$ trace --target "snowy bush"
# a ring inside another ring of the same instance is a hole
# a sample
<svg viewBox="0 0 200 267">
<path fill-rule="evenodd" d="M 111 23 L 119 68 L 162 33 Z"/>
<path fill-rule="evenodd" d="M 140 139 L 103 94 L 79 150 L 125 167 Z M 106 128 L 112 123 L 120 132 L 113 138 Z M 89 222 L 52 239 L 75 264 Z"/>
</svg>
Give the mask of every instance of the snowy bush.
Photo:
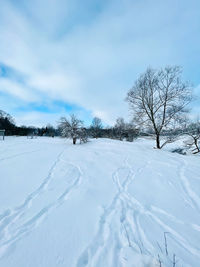
<svg viewBox="0 0 200 267">
<path fill-rule="evenodd" d="M 61 117 L 59 125 L 59 128 L 63 137 L 71 138 L 73 141 L 73 143 L 75 146 L 77 139 L 80 139 L 80 143 L 82 142 L 86 142 L 87 140 L 87 135 L 86 131 L 83 127 L 83 122 L 79 119 L 73 114 L 71 116 L 70 114 L 70 119 L 64 118 L 66 117 Z"/>
</svg>

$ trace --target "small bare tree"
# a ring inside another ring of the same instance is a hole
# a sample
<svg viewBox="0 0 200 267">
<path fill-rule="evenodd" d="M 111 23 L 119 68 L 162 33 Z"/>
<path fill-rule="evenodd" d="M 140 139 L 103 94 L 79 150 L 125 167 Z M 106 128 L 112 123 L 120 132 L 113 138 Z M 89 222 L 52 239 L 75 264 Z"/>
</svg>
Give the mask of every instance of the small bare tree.
<svg viewBox="0 0 200 267">
<path fill-rule="evenodd" d="M 88 133 L 86 128 L 82 127 L 79 132 L 80 144 L 83 143 L 87 143 L 88 141 Z"/>
<path fill-rule="evenodd" d="M 80 138 L 80 137 L 82 133 L 83 122 L 77 118 L 73 113 L 71 116 L 70 114 L 70 120 L 64 117 L 61 117 L 59 124 L 59 128 L 61 131 L 61 135 L 64 137 L 72 138 L 73 142 L 74 146 L 75 145 L 78 138 Z"/>
<path fill-rule="evenodd" d="M 97 117 L 94 117 L 92 121 L 92 124 L 90 128 L 91 132 L 93 137 L 96 138 L 100 137 L 101 133 L 101 129 L 103 128 L 101 119 Z"/>
<path fill-rule="evenodd" d="M 119 117 L 120 118 L 117 118 L 114 128 L 117 136 L 119 139 L 119 140 L 123 140 L 124 135 L 126 130 L 126 124 L 123 118 Z"/>
<path fill-rule="evenodd" d="M 190 140 L 186 141 L 186 145 L 190 147 L 190 148 L 194 148 L 192 150 L 193 155 L 194 154 L 200 153 L 200 122 L 198 119 L 197 122 L 190 125 L 189 126 L 186 132 L 187 136 L 188 134 L 190 138 Z"/>
<path fill-rule="evenodd" d="M 140 129 L 136 127 L 133 123 L 127 123 L 126 126 L 126 141 L 133 142 L 133 140 L 137 138 L 139 135 Z"/>
<path fill-rule="evenodd" d="M 128 93 L 126 98 L 135 117 L 139 125 L 151 126 L 152 127 L 156 137 L 156 147 L 159 149 L 163 147 L 160 141 L 160 136 L 163 130 L 170 126 L 173 121 L 178 119 L 183 113 L 187 112 L 186 107 L 192 99 L 192 94 L 190 85 L 186 82 L 183 82 L 181 78 L 181 68 L 177 66 L 170 66 L 159 70 L 155 70 L 151 68 L 148 68 L 145 73 L 141 75 L 132 88 Z"/>
</svg>

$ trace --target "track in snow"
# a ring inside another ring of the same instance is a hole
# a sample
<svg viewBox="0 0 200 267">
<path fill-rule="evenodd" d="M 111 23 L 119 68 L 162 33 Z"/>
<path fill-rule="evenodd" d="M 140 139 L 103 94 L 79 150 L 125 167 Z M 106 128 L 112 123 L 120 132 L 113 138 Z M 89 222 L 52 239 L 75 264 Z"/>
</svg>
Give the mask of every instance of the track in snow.
<svg viewBox="0 0 200 267">
<path fill-rule="evenodd" d="M 138 173 L 142 171 L 145 166 L 139 169 L 135 173 L 130 167 L 126 158 L 123 166 L 115 171 L 112 176 L 114 182 L 117 188 L 117 192 L 112 201 L 110 205 L 104 211 L 100 219 L 99 224 L 98 230 L 94 238 L 89 245 L 83 252 L 80 256 L 78 260 L 76 265 L 77 267 L 90 266 L 103 266 L 105 261 L 109 266 L 121 266 L 122 263 L 120 259 L 120 250 L 128 245 L 132 247 L 129 235 L 130 235 L 131 227 L 128 221 L 128 217 L 130 212 L 130 202 L 132 206 L 130 197 L 128 193 L 128 187 Z M 142 242 L 140 236 L 141 230 L 137 225 L 137 231 L 138 239 L 134 241 L 135 243 L 135 247 L 134 249 L 138 252 L 142 252 Z M 135 201 L 134 205 L 141 209 L 143 208 L 139 202 Z"/>
<path fill-rule="evenodd" d="M 200 212 L 200 197 L 193 191 L 187 178 L 185 174 L 185 169 L 186 171 L 188 164 L 187 162 L 183 157 L 181 161 L 180 160 L 180 165 L 179 176 L 182 183 L 182 188 L 186 197 L 187 201 L 193 209 L 195 209 L 199 214 Z"/>
<path fill-rule="evenodd" d="M 123 166 L 117 169 L 112 175 L 114 183 L 117 187 L 117 192 L 109 206 L 104 211 L 100 219 L 97 232 L 93 239 L 78 258 L 76 265 L 76 267 L 82 267 L 86 266 L 93 267 L 102 267 L 105 263 L 110 267 L 127 266 L 127 260 L 123 253 L 127 248 L 134 253 L 150 257 L 154 260 L 152 264 L 158 264 L 157 255 L 160 254 L 163 261 L 165 262 L 166 266 L 171 266 L 173 260 L 165 255 L 164 242 L 160 245 L 155 239 L 153 243 L 147 236 L 140 222 L 140 217 L 142 216 L 152 220 L 154 224 L 158 226 L 162 233 L 168 232 L 168 237 L 184 251 L 200 259 L 200 249 L 193 247 L 174 229 L 166 224 L 158 215 L 158 213 L 177 223 L 182 225 L 182 221 L 179 220 L 172 215 L 161 209 L 153 206 L 146 207 L 131 195 L 128 191 L 129 185 L 133 182 L 135 177 L 147 167 L 150 163 L 150 161 L 140 168 L 135 170 L 128 164 L 128 160 L 126 159 Z M 181 163 L 180 178 L 182 182 L 183 192 L 184 198 L 186 193 L 189 197 L 190 204 L 198 210 L 196 201 L 198 199 L 196 195 L 191 189 L 187 180 L 184 174 L 185 168 L 185 164 Z M 179 258 L 179 263 L 181 263 L 183 259 Z"/>
<path fill-rule="evenodd" d="M 38 226 L 44 217 L 55 208 L 63 203 L 76 187 L 80 185 L 81 181 L 81 171 L 79 167 L 65 161 L 61 158 L 65 150 L 63 150 L 57 157 L 55 161 L 50 169 L 48 174 L 41 184 L 36 190 L 29 194 L 23 204 L 13 209 L 7 209 L 4 213 L 0 215 L 0 258 L 8 251 L 8 249 L 25 235 L 31 232 L 34 228 Z"/>
</svg>

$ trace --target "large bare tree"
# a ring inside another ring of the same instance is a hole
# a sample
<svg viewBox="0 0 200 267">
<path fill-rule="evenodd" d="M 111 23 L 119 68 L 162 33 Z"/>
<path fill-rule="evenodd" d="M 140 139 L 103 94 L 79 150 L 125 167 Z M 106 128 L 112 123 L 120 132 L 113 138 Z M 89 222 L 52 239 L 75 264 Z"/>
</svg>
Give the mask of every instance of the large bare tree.
<svg viewBox="0 0 200 267">
<path fill-rule="evenodd" d="M 162 69 L 157 70 L 150 68 L 148 68 L 145 73 L 140 76 L 135 82 L 134 86 L 130 90 L 127 95 L 126 101 L 127 100 L 133 113 L 135 118 L 139 124 L 152 127 L 156 137 L 156 147 L 159 149 L 163 147 L 163 143 L 161 146 L 160 137 L 163 130 L 170 126 L 170 125 L 174 120 L 178 120 L 186 111 L 186 107 L 192 99 L 192 93 L 190 84 L 187 82 L 183 82 L 181 77 L 182 71 L 179 66 L 169 66 Z"/>
</svg>

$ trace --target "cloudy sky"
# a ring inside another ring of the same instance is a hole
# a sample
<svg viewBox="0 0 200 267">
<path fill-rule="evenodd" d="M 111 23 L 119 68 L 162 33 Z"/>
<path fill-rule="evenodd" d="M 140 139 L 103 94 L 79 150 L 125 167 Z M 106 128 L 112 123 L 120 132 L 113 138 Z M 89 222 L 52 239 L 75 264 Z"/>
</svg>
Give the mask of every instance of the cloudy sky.
<svg viewBox="0 0 200 267">
<path fill-rule="evenodd" d="M 183 78 L 192 82 L 195 88 L 196 96 L 200 95 L 200 0 L 194 0 L 110 0 L 0 0 L 0 108 L 12 115 L 18 125 L 45 125 L 49 122 L 55 125 L 60 116 L 75 113 L 89 124 L 93 116 L 101 117 L 105 124 L 110 124 L 119 116 L 128 117 L 128 106 L 124 99 L 128 90 L 133 85 L 134 81 L 148 66 L 157 67 L 174 64 L 183 66 Z M 200 113 L 200 100 L 197 98 L 193 105 L 193 114 Z"/>
</svg>

